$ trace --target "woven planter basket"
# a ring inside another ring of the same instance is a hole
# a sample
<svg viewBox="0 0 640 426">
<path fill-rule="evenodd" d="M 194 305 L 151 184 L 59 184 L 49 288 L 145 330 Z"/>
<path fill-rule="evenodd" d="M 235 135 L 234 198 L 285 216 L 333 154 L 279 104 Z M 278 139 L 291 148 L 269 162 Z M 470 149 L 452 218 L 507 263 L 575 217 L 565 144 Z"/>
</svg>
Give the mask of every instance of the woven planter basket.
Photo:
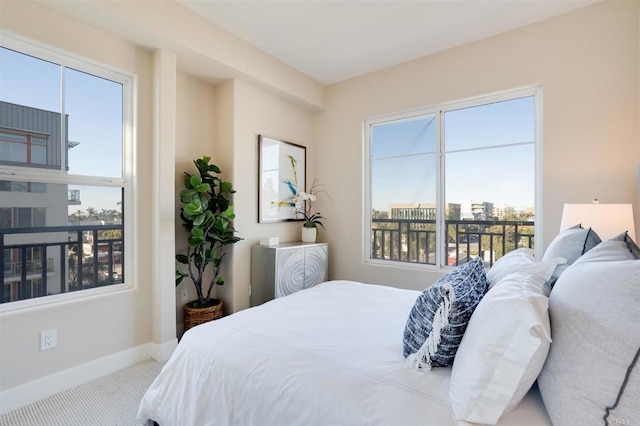
<svg viewBox="0 0 640 426">
<path fill-rule="evenodd" d="M 217 302 L 214 306 L 202 308 L 194 308 L 189 306 L 192 302 L 188 303 L 184 305 L 184 332 L 193 327 L 222 317 L 223 311 L 223 300 L 213 299 L 211 300 Z"/>
</svg>

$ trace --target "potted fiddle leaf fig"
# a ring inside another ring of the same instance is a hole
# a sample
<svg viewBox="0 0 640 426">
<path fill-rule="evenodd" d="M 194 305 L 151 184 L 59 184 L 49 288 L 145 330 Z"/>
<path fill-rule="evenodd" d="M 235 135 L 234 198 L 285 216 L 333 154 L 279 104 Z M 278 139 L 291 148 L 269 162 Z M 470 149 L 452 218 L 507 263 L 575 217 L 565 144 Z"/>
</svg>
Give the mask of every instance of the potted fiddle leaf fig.
<svg viewBox="0 0 640 426">
<path fill-rule="evenodd" d="M 221 172 L 220 168 L 211 162 L 211 158 L 206 156 L 193 161 L 198 171 L 198 175 L 185 172 L 184 188 L 180 193 L 180 199 L 183 205 L 180 214 L 187 237 L 188 246 L 186 253 L 177 254 L 176 287 L 186 278 L 190 279 L 196 289 L 197 299 L 184 305 L 184 326 L 185 331 L 193 326 L 222 317 L 223 301 L 210 296 L 215 285 L 224 285 L 224 280 L 221 274 L 222 261 L 227 253 L 227 247 L 243 239 L 236 236 L 232 222 L 235 217 L 234 209 L 229 200 L 229 195 L 235 192 L 232 188 L 232 184 L 217 177 Z"/>
</svg>

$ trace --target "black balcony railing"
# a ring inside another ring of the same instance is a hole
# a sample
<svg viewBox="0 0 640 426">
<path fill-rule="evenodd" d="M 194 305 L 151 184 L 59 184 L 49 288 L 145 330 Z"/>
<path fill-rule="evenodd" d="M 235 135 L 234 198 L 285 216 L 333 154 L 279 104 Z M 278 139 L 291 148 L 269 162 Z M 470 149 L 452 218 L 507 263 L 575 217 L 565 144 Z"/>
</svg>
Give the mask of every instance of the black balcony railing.
<svg viewBox="0 0 640 426">
<path fill-rule="evenodd" d="M 488 266 L 507 253 L 521 247 L 534 248 L 534 221 L 484 220 L 445 220 L 445 265 L 453 266 L 465 263 L 469 258 L 480 256 Z M 371 258 L 422 264 L 436 264 L 436 224 L 434 220 L 388 219 L 372 219 Z"/>
<path fill-rule="evenodd" d="M 3 259 L 4 269 L 4 277 L 10 277 L 21 276 L 23 268 L 27 267 L 27 274 L 30 275 L 39 273 L 43 269 L 42 259 L 30 260 L 25 263 L 21 261 L 7 261 L 7 259 Z M 46 261 L 46 272 L 54 272 L 53 262 L 53 258 L 47 258 Z"/>
<path fill-rule="evenodd" d="M 115 284 L 123 282 L 124 272 L 124 260 L 123 228 L 121 224 L 113 225 L 84 225 L 23 228 L 0 228 L 0 255 L 4 267 L 0 269 L 1 303 L 32 298 L 52 294 L 62 293 Z"/>
</svg>

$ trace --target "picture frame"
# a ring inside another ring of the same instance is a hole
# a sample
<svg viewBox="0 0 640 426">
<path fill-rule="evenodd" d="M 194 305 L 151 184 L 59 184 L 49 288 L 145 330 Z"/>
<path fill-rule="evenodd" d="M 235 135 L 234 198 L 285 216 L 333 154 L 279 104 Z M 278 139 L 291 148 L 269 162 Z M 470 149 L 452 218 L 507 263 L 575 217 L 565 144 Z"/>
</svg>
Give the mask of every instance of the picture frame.
<svg viewBox="0 0 640 426">
<path fill-rule="evenodd" d="M 296 207 L 293 199 L 296 194 L 306 190 L 306 147 L 287 141 L 263 135 L 258 135 L 259 161 L 258 172 L 259 176 L 258 189 L 258 223 L 265 223 L 299 221 L 304 220 L 295 216 Z"/>
</svg>

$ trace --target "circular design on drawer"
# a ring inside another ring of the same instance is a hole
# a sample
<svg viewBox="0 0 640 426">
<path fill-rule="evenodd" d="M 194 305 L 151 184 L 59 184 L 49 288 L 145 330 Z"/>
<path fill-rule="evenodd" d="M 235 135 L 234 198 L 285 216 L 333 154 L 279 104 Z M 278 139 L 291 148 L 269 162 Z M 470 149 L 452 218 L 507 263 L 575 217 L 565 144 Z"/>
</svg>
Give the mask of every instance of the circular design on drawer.
<svg viewBox="0 0 640 426">
<path fill-rule="evenodd" d="M 304 288 L 305 271 L 304 258 L 304 252 L 295 252 L 286 259 L 280 270 L 278 282 L 278 287 L 276 290 L 276 297 L 281 297 L 291 294 Z"/>
<path fill-rule="evenodd" d="M 323 250 L 307 250 L 306 254 L 304 276 L 304 288 L 310 288 L 324 281 L 325 280 L 326 266 L 326 252 Z"/>
</svg>

